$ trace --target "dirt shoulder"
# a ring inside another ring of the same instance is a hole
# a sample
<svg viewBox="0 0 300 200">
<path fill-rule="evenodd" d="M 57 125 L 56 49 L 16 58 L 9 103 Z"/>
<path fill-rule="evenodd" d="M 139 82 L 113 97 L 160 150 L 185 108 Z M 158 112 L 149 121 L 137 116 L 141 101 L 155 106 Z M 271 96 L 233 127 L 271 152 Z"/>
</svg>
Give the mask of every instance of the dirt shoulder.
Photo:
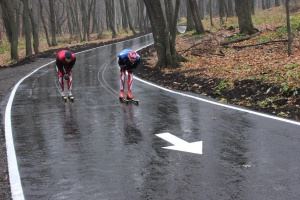
<svg viewBox="0 0 300 200">
<path fill-rule="evenodd" d="M 245 107 L 254 110 L 273 115 L 298 121 L 300 120 L 300 49 L 299 34 L 294 38 L 293 55 L 288 58 L 286 43 L 284 37 L 276 35 L 278 28 L 274 28 L 274 30 L 264 30 L 247 40 L 226 45 L 222 45 L 223 42 L 233 40 L 237 37 L 245 37 L 243 36 L 238 36 L 236 29 L 226 30 L 222 30 L 216 33 L 210 33 L 200 36 L 194 35 L 187 33 L 177 38 L 177 50 L 183 57 L 187 58 L 187 62 L 181 63 L 181 66 L 177 68 L 167 68 L 161 70 L 155 67 L 156 59 L 155 51 L 153 47 L 143 51 L 144 67 L 141 67 L 136 70 L 136 75 L 142 78 L 166 87 L 177 90 L 193 92 L 213 98 L 221 102 Z"/>
</svg>

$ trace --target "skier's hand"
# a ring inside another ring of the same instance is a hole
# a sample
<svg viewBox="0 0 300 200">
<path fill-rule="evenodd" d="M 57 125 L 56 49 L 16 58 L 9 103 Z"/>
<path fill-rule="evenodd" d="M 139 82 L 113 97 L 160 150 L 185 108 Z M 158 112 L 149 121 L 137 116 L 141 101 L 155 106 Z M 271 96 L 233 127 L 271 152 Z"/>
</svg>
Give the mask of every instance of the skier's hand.
<svg viewBox="0 0 300 200">
<path fill-rule="evenodd" d="M 64 77 L 65 80 L 69 80 L 69 75 L 67 74 L 65 74 Z"/>
</svg>

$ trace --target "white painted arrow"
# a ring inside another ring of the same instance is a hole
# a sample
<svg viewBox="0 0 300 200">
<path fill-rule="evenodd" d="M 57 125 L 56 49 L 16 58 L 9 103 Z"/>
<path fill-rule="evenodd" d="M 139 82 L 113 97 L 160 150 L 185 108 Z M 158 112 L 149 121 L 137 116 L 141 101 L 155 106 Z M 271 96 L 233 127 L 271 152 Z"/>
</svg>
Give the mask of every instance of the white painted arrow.
<svg viewBox="0 0 300 200">
<path fill-rule="evenodd" d="M 162 134 L 157 134 L 155 135 L 173 144 L 175 146 L 170 146 L 164 147 L 162 148 L 174 150 L 181 151 L 198 154 L 202 154 L 202 141 L 200 141 L 189 143 L 175 136 L 170 133 L 160 133 Z"/>
</svg>

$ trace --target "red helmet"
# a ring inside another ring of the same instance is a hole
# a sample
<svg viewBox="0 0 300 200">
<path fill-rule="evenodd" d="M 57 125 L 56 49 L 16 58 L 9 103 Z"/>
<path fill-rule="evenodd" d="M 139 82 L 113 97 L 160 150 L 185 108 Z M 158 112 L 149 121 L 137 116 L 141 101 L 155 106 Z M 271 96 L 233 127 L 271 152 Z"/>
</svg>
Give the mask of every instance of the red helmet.
<svg viewBox="0 0 300 200">
<path fill-rule="evenodd" d="M 128 57 L 131 62 L 135 62 L 138 56 L 136 52 L 135 51 L 131 51 L 128 53 Z"/>
</svg>

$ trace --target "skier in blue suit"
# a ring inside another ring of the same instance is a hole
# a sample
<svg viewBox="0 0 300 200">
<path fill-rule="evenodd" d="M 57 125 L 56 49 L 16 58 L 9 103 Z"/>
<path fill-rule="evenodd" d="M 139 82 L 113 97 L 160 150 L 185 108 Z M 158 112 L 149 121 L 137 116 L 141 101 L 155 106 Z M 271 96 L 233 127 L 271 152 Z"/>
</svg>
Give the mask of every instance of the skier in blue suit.
<svg viewBox="0 0 300 200">
<path fill-rule="evenodd" d="M 118 63 L 120 67 L 120 92 L 119 97 L 120 99 L 124 99 L 125 97 L 124 89 L 125 85 L 125 81 L 126 71 L 127 73 L 127 95 L 127 99 L 133 99 L 134 97 L 132 93 L 133 74 L 132 71 L 140 64 L 141 60 L 140 55 L 134 51 L 130 49 L 123 49 L 118 55 Z"/>
</svg>

